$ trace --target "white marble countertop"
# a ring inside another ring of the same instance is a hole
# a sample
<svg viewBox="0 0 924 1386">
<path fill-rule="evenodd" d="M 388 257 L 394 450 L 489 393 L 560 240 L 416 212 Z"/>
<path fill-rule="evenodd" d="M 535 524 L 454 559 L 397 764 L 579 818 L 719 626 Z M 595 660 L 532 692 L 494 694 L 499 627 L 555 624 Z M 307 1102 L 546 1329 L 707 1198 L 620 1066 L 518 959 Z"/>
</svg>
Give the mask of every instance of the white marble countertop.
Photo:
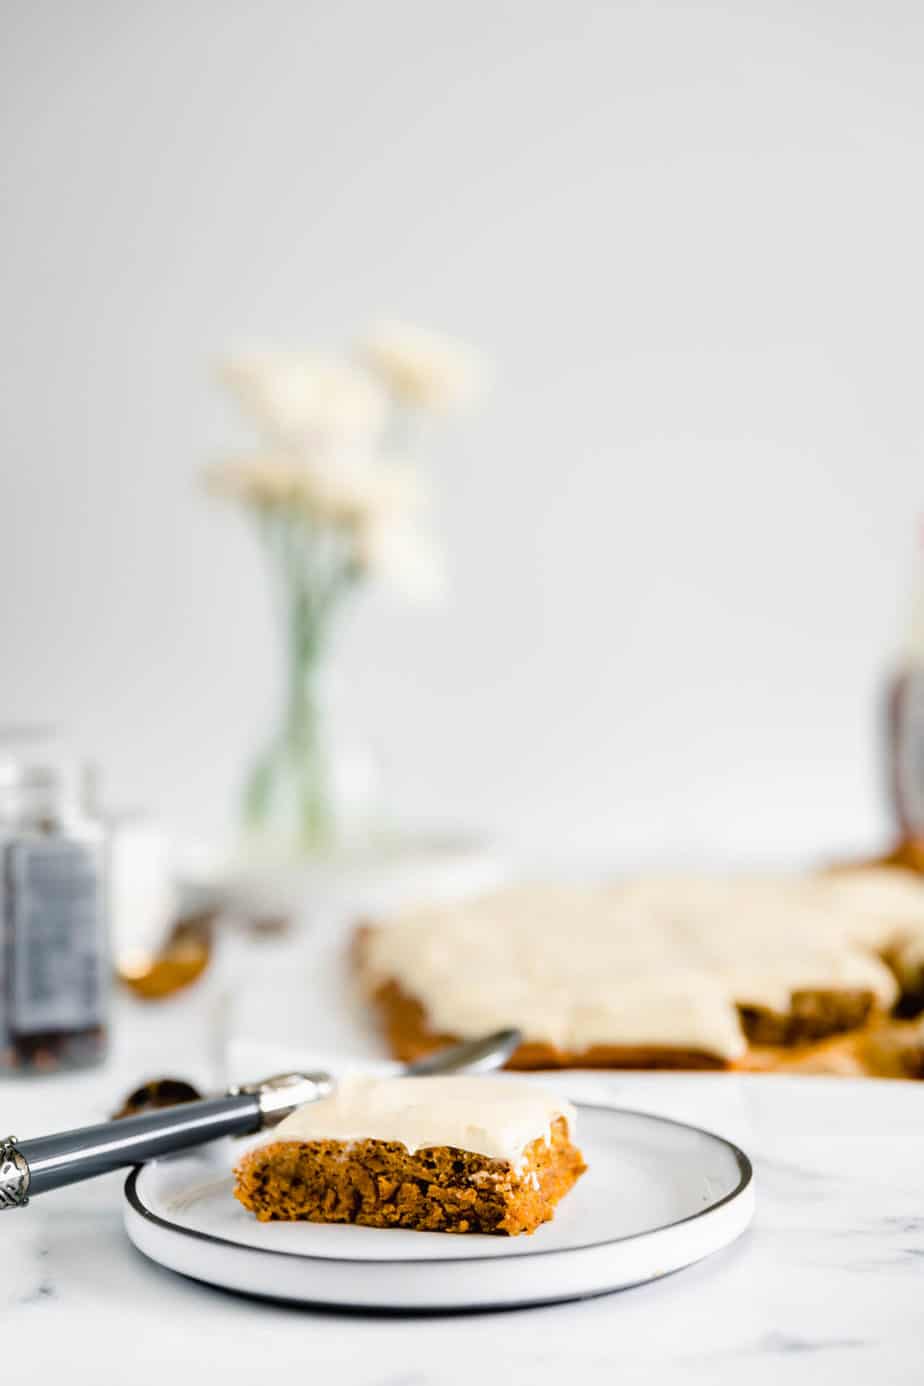
<svg viewBox="0 0 924 1386">
<path fill-rule="evenodd" d="M 480 1382 L 725 1382 L 891 1383 L 924 1381 L 924 1084 L 726 1075 L 633 1075 L 617 1079 L 619 1101 L 699 1119 L 744 1144 L 757 1168 L 757 1213 L 751 1229 L 730 1249 L 670 1278 L 623 1293 L 561 1306 L 463 1317 L 392 1318 L 315 1312 L 248 1300 L 183 1279 L 146 1260 L 130 1245 L 122 1229 L 121 1175 L 40 1197 L 3 1218 L 2 1348 L 3 1376 L 12 1383 L 83 1381 L 122 1383 L 275 1378 L 285 1369 L 342 1386 L 462 1386 Z M 183 998 L 146 1008 L 125 999 L 117 1006 L 115 1051 L 106 1066 L 89 1074 L 0 1082 L 3 1132 L 25 1137 L 104 1118 L 125 1092 L 152 1072 L 192 1076 L 211 1086 L 218 1080 L 214 1021 L 222 990 L 218 979 Z"/>
</svg>

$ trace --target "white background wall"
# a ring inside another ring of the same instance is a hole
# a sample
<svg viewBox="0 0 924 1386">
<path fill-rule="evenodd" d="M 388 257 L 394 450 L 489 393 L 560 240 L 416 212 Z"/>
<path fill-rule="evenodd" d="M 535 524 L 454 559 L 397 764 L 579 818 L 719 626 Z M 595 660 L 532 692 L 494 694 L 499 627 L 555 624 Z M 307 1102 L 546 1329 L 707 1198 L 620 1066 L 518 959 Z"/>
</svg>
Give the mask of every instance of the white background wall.
<svg viewBox="0 0 924 1386">
<path fill-rule="evenodd" d="M 924 9 L 914 0 L 765 0 L 760 4 L 305 0 L 4 0 L 2 31 L 2 410 L 0 414 L 0 716 L 62 719 L 101 760 L 119 799 L 154 804 L 187 828 L 220 822 L 274 693 L 273 639 L 257 556 L 241 523 L 199 494 L 196 469 L 241 433 L 208 377 L 212 358 L 232 342 L 335 343 L 387 312 L 477 341 L 496 361 L 500 385 L 486 410 L 449 436 L 436 468 L 455 585 L 443 609 L 420 611 L 378 594 L 358 608 L 343 640 L 344 712 L 387 750 L 396 802 L 410 816 L 492 826 L 517 841 L 645 854 L 808 852 L 838 843 L 874 841 L 884 826 L 877 782 L 874 700 L 900 626 L 921 496 Z"/>
</svg>

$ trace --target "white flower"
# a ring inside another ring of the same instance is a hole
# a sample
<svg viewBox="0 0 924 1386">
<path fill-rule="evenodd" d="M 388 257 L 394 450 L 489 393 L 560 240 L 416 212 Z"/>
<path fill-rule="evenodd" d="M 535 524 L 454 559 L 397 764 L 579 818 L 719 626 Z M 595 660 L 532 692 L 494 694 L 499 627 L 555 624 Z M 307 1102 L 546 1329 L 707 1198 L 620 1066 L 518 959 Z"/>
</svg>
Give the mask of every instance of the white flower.
<svg viewBox="0 0 924 1386">
<path fill-rule="evenodd" d="M 373 522 L 360 527 L 355 534 L 354 553 L 360 567 L 374 577 L 381 577 L 411 599 L 423 602 L 437 601 L 445 592 L 445 570 L 441 555 L 432 538 L 420 529 L 410 524 Z"/>
<path fill-rule="evenodd" d="M 279 531 L 305 544 L 305 555 L 315 554 L 305 569 L 343 581 L 360 574 L 388 579 L 412 597 L 433 598 L 443 590 L 443 569 L 437 549 L 425 526 L 426 497 L 418 471 L 383 454 L 386 425 L 396 402 L 434 410 L 456 407 L 476 396 L 484 378 L 483 364 L 465 347 L 412 327 L 395 324 L 382 326 L 360 346 L 361 361 L 350 365 L 318 354 L 275 352 L 233 356 L 221 363 L 220 374 L 262 435 L 263 450 L 230 458 L 208 469 L 209 488 L 266 517 L 269 536 Z"/>
<path fill-rule="evenodd" d="M 380 462 L 362 453 L 343 453 L 303 463 L 298 502 L 309 511 L 327 516 L 335 522 L 358 526 L 391 524 L 405 521 L 421 509 L 424 497 L 419 475 L 413 468 L 394 462 Z"/>
<path fill-rule="evenodd" d="M 443 568 L 434 542 L 421 528 L 426 499 L 418 474 L 411 467 L 394 462 L 380 463 L 359 455 L 319 461 L 284 453 L 235 457 L 215 464 L 207 471 L 207 485 L 214 492 L 258 510 L 279 512 L 340 533 L 352 561 L 366 574 L 387 580 L 414 599 L 433 600 L 443 591 Z"/>
<path fill-rule="evenodd" d="M 384 390 L 364 372 L 336 360 L 310 353 L 290 353 L 277 351 L 233 356 L 220 364 L 219 375 L 268 441 L 283 448 L 321 450 L 370 442 L 381 436 L 386 420 L 388 404 Z"/>
<path fill-rule="evenodd" d="M 396 322 L 382 322 L 358 346 L 360 357 L 374 373 L 378 375 L 397 398 L 406 404 L 436 411 L 447 411 L 471 405 L 484 391 L 488 373 L 484 359 L 467 346 L 412 325 Z"/>
<path fill-rule="evenodd" d="M 396 462 L 363 463 L 355 461 L 338 469 L 330 469 L 326 476 L 331 498 L 336 497 L 350 527 L 352 553 L 357 566 L 372 577 L 381 578 L 413 599 L 431 602 L 443 594 L 445 573 L 437 545 L 425 529 L 429 497 L 417 470 L 410 466 Z"/>
<path fill-rule="evenodd" d="M 281 506 L 295 503 L 302 485 L 303 464 L 298 460 L 286 456 L 258 455 L 231 458 L 214 464 L 206 470 L 206 485 L 212 493 L 256 507 Z"/>
<path fill-rule="evenodd" d="M 212 491 L 251 506 L 284 508 L 317 521 L 337 526 L 364 523 L 373 515 L 378 515 L 384 504 L 384 484 L 368 466 L 340 466 L 325 457 L 320 463 L 298 454 L 275 453 L 234 457 L 214 465 L 207 473 L 206 482 Z"/>
<path fill-rule="evenodd" d="M 443 583 L 442 567 L 434 544 L 420 526 L 427 500 L 416 470 L 396 462 L 380 463 L 360 454 L 311 460 L 284 453 L 234 457 L 215 464 L 207 471 L 206 483 L 213 492 L 258 510 L 279 512 L 340 533 L 351 559 L 361 571 L 392 583 L 413 599 L 430 600 L 441 594 Z"/>
</svg>

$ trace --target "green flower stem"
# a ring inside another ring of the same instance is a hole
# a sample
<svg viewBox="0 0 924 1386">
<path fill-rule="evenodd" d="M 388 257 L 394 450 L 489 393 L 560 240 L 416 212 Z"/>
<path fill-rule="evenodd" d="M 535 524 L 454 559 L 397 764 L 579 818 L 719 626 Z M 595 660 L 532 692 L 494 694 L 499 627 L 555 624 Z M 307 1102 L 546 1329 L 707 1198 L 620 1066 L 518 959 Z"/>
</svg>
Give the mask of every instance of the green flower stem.
<svg viewBox="0 0 924 1386">
<path fill-rule="evenodd" d="M 284 839 L 300 853 L 315 853 L 329 849 L 335 841 L 336 823 L 330 790 L 319 684 L 333 615 L 357 573 L 338 534 L 320 531 L 290 506 L 264 506 L 258 513 L 260 535 L 273 581 L 287 653 L 287 679 L 281 725 L 252 768 L 245 785 L 242 805 L 245 828 L 254 835 Z"/>
</svg>

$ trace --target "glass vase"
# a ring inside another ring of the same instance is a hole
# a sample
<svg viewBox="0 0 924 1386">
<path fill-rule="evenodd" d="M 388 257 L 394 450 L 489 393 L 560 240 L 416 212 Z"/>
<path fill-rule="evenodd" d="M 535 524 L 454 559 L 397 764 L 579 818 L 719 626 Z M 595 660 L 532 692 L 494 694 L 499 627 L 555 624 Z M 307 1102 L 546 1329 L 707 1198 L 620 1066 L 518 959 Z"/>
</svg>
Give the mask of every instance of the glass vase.
<svg viewBox="0 0 924 1386">
<path fill-rule="evenodd" d="M 326 857 L 363 843 L 371 835 L 377 806 L 377 773 L 372 757 L 354 743 L 344 742 L 334 711 L 328 654 L 334 605 L 312 579 L 312 568 L 302 561 L 292 562 L 292 542 L 287 547 L 271 546 L 269 552 L 280 610 L 284 666 L 281 706 L 276 727 L 253 764 L 245 782 L 242 801 L 242 820 L 246 844 L 265 857 L 287 860 Z M 301 548 L 293 549 L 301 561 Z"/>
</svg>

